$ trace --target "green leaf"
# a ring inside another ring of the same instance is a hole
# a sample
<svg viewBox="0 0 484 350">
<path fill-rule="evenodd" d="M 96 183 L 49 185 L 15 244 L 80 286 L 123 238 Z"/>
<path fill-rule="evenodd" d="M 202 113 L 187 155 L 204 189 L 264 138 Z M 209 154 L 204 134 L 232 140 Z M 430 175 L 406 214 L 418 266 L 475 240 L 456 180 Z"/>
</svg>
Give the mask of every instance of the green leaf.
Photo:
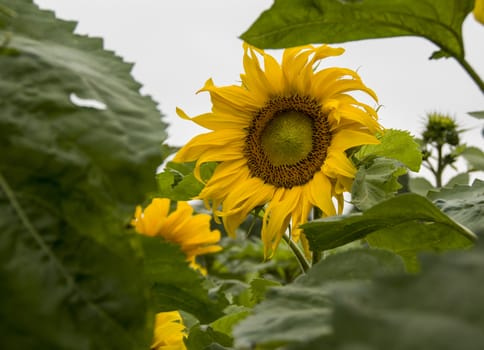
<svg viewBox="0 0 484 350">
<path fill-rule="evenodd" d="M 451 217 L 474 232 L 479 235 L 484 235 L 484 181 L 476 179 L 472 185 L 473 186 L 463 185 L 458 185 L 452 188 L 445 188 L 438 190 L 433 190 L 428 193 L 427 197 L 444 212 Z"/>
<path fill-rule="evenodd" d="M 468 13 L 473 9 L 474 0 L 400 0 L 396 1 L 378 0 L 352 1 L 328 0 L 275 0 L 273 6 L 262 14 L 256 21 L 241 37 L 244 41 L 261 48 L 279 48 L 290 47 L 312 43 L 338 43 L 363 39 L 382 38 L 400 36 L 420 36 L 426 38 L 436 44 L 444 51 L 456 57 L 464 57 L 464 50 L 462 36 L 462 24 Z"/>
<path fill-rule="evenodd" d="M 360 149 L 354 156 L 361 161 L 363 161 L 367 158 L 375 157 L 384 157 L 398 160 L 411 170 L 416 172 L 419 171 L 422 160 L 422 155 L 420 146 L 414 139 L 409 132 L 400 130 L 388 129 L 379 138 L 381 144 L 373 145 L 363 145 Z"/>
<path fill-rule="evenodd" d="M 234 328 L 235 348 L 307 350 L 318 349 L 392 349 L 407 350 L 414 349 L 443 350 L 463 349 L 478 350 L 484 346 L 484 324 L 482 291 L 484 287 L 484 256 L 483 246 L 469 251 L 450 253 L 439 256 L 423 256 L 422 271 L 419 275 L 407 275 L 402 272 L 402 264 L 397 257 L 389 252 L 370 249 L 353 250 L 330 256 L 312 267 L 307 274 L 288 286 L 270 289 L 270 296 L 254 309 L 254 313 Z"/>
<path fill-rule="evenodd" d="M 138 237 L 142 244 L 144 253 L 145 273 L 151 284 L 157 312 L 177 310 L 182 310 L 191 314 L 198 318 L 202 323 L 207 323 L 216 319 L 223 315 L 223 310 L 227 305 L 227 301 L 221 295 L 218 299 L 210 297 L 208 291 L 203 287 L 204 281 L 204 277 L 198 272 L 189 267 L 184 254 L 180 250 L 179 246 L 166 242 L 160 238 L 156 237 L 149 237 L 140 235 Z"/>
<path fill-rule="evenodd" d="M 302 225 L 312 251 L 320 251 L 334 248 L 365 237 L 372 246 L 390 250 L 407 259 L 409 269 L 415 270 L 415 257 L 417 253 L 427 251 L 442 251 L 469 247 L 475 238 L 474 234 L 451 219 L 443 213 L 428 200 L 416 194 L 409 193 L 400 195 L 380 203 L 361 214 L 330 217 Z"/>
<path fill-rule="evenodd" d="M 6 27 L 10 19 L 16 16 L 15 12 L 9 8 L 4 6 L 5 5 L 0 4 L 0 29 L 2 29 Z M 1 46 L 0 44 L 0 48 L 6 44 L 4 43 L 3 42 Z M 6 35 L 3 39 L 4 40 L 9 37 L 7 36 Z M 1 41 L 2 39 L 3 38 L 0 38 Z"/>
<path fill-rule="evenodd" d="M 468 173 L 460 173 L 451 178 L 445 185 L 445 187 L 452 187 L 459 184 L 462 185 L 466 185 L 470 182 L 469 181 L 470 178 Z"/>
<path fill-rule="evenodd" d="M 226 347 L 233 345 L 232 344 L 232 338 L 225 334 L 217 331 L 208 326 L 204 326 L 196 325 L 190 329 L 189 335 L 185 342 L 188 350 L 219 350 L 230 349 Z"/>
<path fill-rule="evenodd" d="M 276 251 L 272 259 L 268 260 L 264 260 L 263 245 L 260 239 L 252 237 L 239 237 L 235 239 L 226 238 L 221 241 L 223 247 L 222 251 L 214 255 L 214 260 L 209 271 L 211 276 L 218 276 L 226 280 L 240 280 L 249 282 L 258 277 L 264 277 L 265 280 L 271 280 L 275 282 L 284 283 L 291 281 L 300 274 L 300 267 L 297 262 L 291 249 L 285 244 L 281 244 Z M 242 305 L 252 305 L 254 295 L 249 293 L 247 303 L 242 303 Z"/>
<path fill-rule="evenodd" d="M 389 252 L 373 249 L 356 249 L 338 254 L 332 255 L 313 266 L 306 275 L 302 275 L 292 284 L 282 287 L 275 287 L 268 290 L 267 298 L 255 307 L 253 314 L 237 325 L 233 330 L 236 348 L 242 348 L 251 346 L 266 349 L 276 349 L 288 344 L 303 343 L 322 336 L 327 336 L 332 333 L 331 324 L 332 315 L 331 306 L 331 284 L 343 284 L 356 279 L 366 279 L 381 275 L 398 273 L 403 271 L 403 264 L 397 256 Z"/>
<path fill-rule="evenodd" d="M 231 337 L 233 327 L 242 320 L 246 318 L 249 314 L 249 310 L 243 310 L 226 315 L 215 321 L 211 323 L 211 327 L 216 331 L 227 335 Z"/>
<path fill-rule="evenodd" d="M 282 285 L 278 282 L 261 278 L 254 278 L 250 283 L 250 289 L 253 301 L 257 303 L 261 302 L 265 297 L 266 292 L 268 288 Z"/>
<path fill-rule="evenodd" d="M 381 202 L 394 196 L 398 189 L 402 187 L 398 180 L 399 176 L 406 174 L 407 170 L 400 162 L 393 159 L 379 157 L 377 158 L 367 158 L 364 163 L 360 165 L 356 174 L 352 187 L 352 203 L 361 210 L 365 210 Z"/>
<path fill-rule="evenodd" d="M 0 263 L 3 267 L 0 277 L 2 288 L 2 311 L 7 310 L 1 327 L 2 345 L 8 348 L 37 349 L 113 349 L 146 348 L 151 340 L 151 323 L 153 312 L 148 304 L 148 286 L 141 272 L 141 264 L 125 233 L 125 227 L 137 204 L 155 189 L 154 172 L 161 160 L 159 145 L 166 136 L 155 101 L 139 93 L 140 85 L 129 75 L 132 67 L 110 52 L 103 50 L 101 40 L 72 34 L 76 23 L 57 20 L 52 12 L 41 11 L 29 0 L 2 0 L 2 5 L 18 14 L 10 19 L 7 30 L 0 29 L 0 38 L 10 35 L 8 50 L 0 50 L 0 140 L 0 233 Z"/>
<path fill-rule="evenodd" d="M 484 119 L 484 111 L 475 111 L 471 112 L 468 112 L 468 114 L 478 119 Z"/>
<path fill-rule="evenodd" d="M 146 282 L 139 273 L 141 266 L 127 243 L 126 237 L 103 237 L 107 244 L 110 239 L 113 247 L 104 246 L 59 216 L 59 208 L 45 200 L 11 188 L 4 177 L 0 175 L 0 263 L 2 267 L 0 274 L 0 332 L 2 336 L 2 346 L 14 349 L 128 349 L 148 347 L 151 336 L 147 322 L 149 318 Z"/>
<path fill-rule="evenodd" d="M 336 285 L 332 293 L 333 304 L 332 335 L 325 337 L 320 337 L 308 343 L 289 347 L 290 350 L 323 349 L 327 348 L 341 350 L 350 348 L 361 349 L 412 349 L 445 350 L 461 349 L 478 350 L 484 348 L 484 318 L 481 313 L 484 306 L 482 295 L 484 284 L 484 255 L 481 247 L 470 252 L 462 252 L 437 256 L 424 257 L 422 273 L 414 276 L 400 276 L 376 278 L 373 283 L 358 281 L 344 285 Z"/>
<path fill-rule="evenodd" d="M 480 149 L 476 147 L 466 147 L 461 154 L 465 159 L 469 165 L 470 170 L 475 170 L 484 171 L 484 152 Z"/>
<path fill-rule="evenodd" d="M 449 54 L 449 53 L 442 50 L 438 50 L 438 51 L 433 52 L 429 58 L 429 59 L 433 59 L 435 60 L 443 58 L 448 58 L 453 56 Z"/>
<path fill-rule="evenodd" d="M 409 180 L 409 187 L 410 191 L 420 195 L 422 196 L 426 196 L 429 190 L 433 189 L 434 187 L 428 180 L 422 177 L 415 177 L 417 178 L 410 177 Z"/>
<path fill-rule="evenodd" d="M 196 179 L 193 173 L 195 163 L 177 163 L 169 162 L 165 168 L 164 171 L 156 175 L 159 190 L 158 195 L 162 197 L 169 198 L 173 200 L 185 201 L 190 200 L 197 196 L 205 185 Z M 203 180 L 208 180 L 211 176 L 216 167 L 216 163 L 206 163 L 201 166 L 201 176 Z"/>
</svg>

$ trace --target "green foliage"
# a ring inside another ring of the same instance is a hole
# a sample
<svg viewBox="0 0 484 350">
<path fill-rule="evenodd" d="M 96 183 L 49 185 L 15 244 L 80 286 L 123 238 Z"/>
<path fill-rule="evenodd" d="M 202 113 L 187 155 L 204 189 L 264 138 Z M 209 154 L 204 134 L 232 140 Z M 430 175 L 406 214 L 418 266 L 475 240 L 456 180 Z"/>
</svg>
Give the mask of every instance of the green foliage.
<svg viewBox="0 0 484 350">
<path fill-rule="evenodd" d="M 469 112 L 468 114 L 478 119 L 484 119 L 484 111 L 476 111 L 472 112 Z"/>
<path fill-rule="evenodd" d="M 374 145 L 363 145 L 355 155 L 355 156 L 359 161 L 364 161 L 369 158 L 376 157 L 384 157 L 394 159 L 399 161 L 411 170 L 416 172 L 419 171 L 422 160 L 421 150 L 419 145 L 410 134 L 409 132 L 400 130 L 388 129 L 380 137 L 379 135 L 380 144 Z"/>
<path fill-rule="evenodd" d="M 256 278 L 251 281 L 250 285 L 250 289 L 253 300 L 257 303 L 261 302 L 265 297 L 265 295 L 267 291 L 270 287 L 280 286 L 280 283 L 274 281 L 261 278 Z"/>
<path fill-rule="evenodd" d="M 258 239 L 254 237 L 242 237 L 234 239 L 227 238 L 222 240 L 223 251 L 214 256 L 208 267 L 210 275 L 232 282 L 236 279 L 248 284 L 243 289 L 252 288 L 248 292 L 248 304 L 243 303 L 243 305 L 251 305 L 262 296 L 263 285 L 258 286 L 257 279 L 262 278 L 266 281 L 261 283 L 287 283 L 291 281 L 300 273 L 300 269 L 296 260 L 292 252 L 286 244 L 281 243 L 272 259 L 268 260 L 264 260 L 263 247 L 262 242 Z M 236 295 L 242 291 L 234 291 Z M 250 285 L 254 282 L 254 286 Z"/>
<path fill-rule="evenodd" d="M 332 255 L 312 267 L 307 274 L 300 277 L 290 285 L 269 289 L 266 299 L 255 307 L 253 314 L 237 325 L 234 330 L 235 346 L 239 348 L 248 348 L 255 345 L 262 349 L 275 349 L 291 343 L 304 343 L 323 336 L 331 335 L 332 304 L 331 299 L 332 289 L 340 284 L 345 285 L 348 281 L 361 279 L 365 280 L 381 274 L 403 272 L 402 262 L 398 257 L 389 252 L 377 250 L 359 249 Z"/>
<path fill-rule="evenodd" d="M 102 245 L 68 222 L 68 218 L 59 217 L 59 208 L 41 198 L 26 195 L 20 189 L 10 188 L 2 176 L 0 186 L 0 227 L 1 231 L 0 248 L 0 279 L 2 287 L 0 294 L 0 329 L 3 347 L 18 349 L 129 349 L 147 346 L 150 336 L 147 324 L 147 290 L 143 279 L 138 272 L 141 265 L 127 245 L 106 236 L 104 241 L 113 243 L 117 249 Z"/>
<path fill-rule="evenodd" d="M 337 43 L 365 39 L 401 36 L 421 36 L 433 42 L 445 52 L 433 55 L 440 57 L 449 54 L 458 57 L 464 57 L 464 51 L 462 37 L 462 24 L 466 16 L 473 9 L 474 0 L 400 0 L 396 1 L 378 0 L 352 1 L 328 0 L 276 0 L 271 8 L 263 13 L 240 38 L 260 48 L 276 48 L 289 47 L 312 43 Z"/>
<path fill-rule="evenodd" d="M 102 41 L 72 34 L 76 23 L 57 20 L 51 12 L 41 11 L 29 0 L 2 0 L 2 9 L 10 9 L 17 15 L 9 18 L 4 30 L 0 27 L 0 38 L 10 37 L 0 52 L 0 143 L 2 150 L 0 157 L 0 238 L 1 330 L 3 347 L 19 349 L 123 349 L 146 348 L 151 340 L 151 323 L 153 312 L 148 302 L 149 288 L 140 271 L 142 265 L 124 230 L 136 204 L 142 201 L 147 193 L 155 189 L 154 170 L 161 161 L 158 144 L 166 137 L 155 102 L 139 93 L 140 86 L 130 75 L 131 66 L 112 53 L 102 50 Z M 96 108 L 80 106 L 73 102 L 76 95 L 80 99 L 92 99 L 98 101 Z"/>
<path fill-rule="evenodd" d="M 380 157 L 378 158 L 369 158 L 359 167 L 352 186 L 352 202 L 359 210 L 365 210 L 370 208 L 380 202 L 393 197 L 397 191 L 402 187 L 398 180 L 399 176 L 406 174 L 407 170 L 401 163 L 393 159 Z"/>
<path fill-rule="evenodd" d="M 173 200 L 185 201 L 190 200 L 197 196 L 203 188 L 204 184 L 197 180 L 193 173 L 195 163 L 179 163 L 169 162 L 166 166 L 163 172 L 156 175 L 159 190 L 158 195 L 162 197 L 169 198 Z M 216 167 L 216 163 L 206 163 L 201 166 L 200 173 L 203 180 L 208 180 L 211 176 Z"/>
<path fill-rule="evenodd" d="M 480 180 L 475 180 L 472 186 L 464 185 L 458 185 L 451 188 L 445 188 L 438 190 L 433 190 L 428 193 L 427 197 L 433 201 L 442 211 L 463 225 L 465 225 L 478 235 L 484 235 L 484 181 Z"/>
<path fill-rule="evenodd" d="M 461 154 L 467 162 L 469 167 L 471 171 L 477 170 L 480 171 L 484 171 L 484 152 L 480 149 L 476 147 L 466 147 L 462 152 Z"/>
<path fill-rule="evenodd" d="M 469 183 L 470 177 L 468 173 L 459 173 L 450 179 L 445 185 L 445 187 L 452 187 L 459 184 L 462 185 L 466 185 Z"/>
<path fill-rule="evenodd" d="M 331 217 L 305 224 L 302 227 L 313 251 L 321 251 L 338 247 L 358 239 L 366 238 L 369 244 L 373 246 L 390 250 L 400 255 L 406 259 L 408 269 L 413 271 L 417 270 L 416 253 L 427 251 L 444 251 L 469 247 L 475 238 L 474 234 L 451 219 L 434 206 L 429 200 L 415 194 L 403 194 L 380 203 L 361 214 Z"/>
<path fill-rule="evenodd" d="M 389 129 L 379 136 L 381 143 L 376 145 L 366 145 L 361 147 L 354 155 L 358 168 L 352 188 L 352 202 L 359 210 L 365 210 L 384 200 L 391 198 L 402 187 L 397 178 L 407 173 L 407 167 L 411 170 L 418 171 L 421 163 L 422 157 L 419 145 L 408 132 L 404 131 Z"/>
<path fill-rule="evenodd" d="M 164 241 L 160 238 L 156 237 L 148 237 L 139 235 L 144 253 L 144 266 L 146 275 L 148 280 L 151 284 L 151 288 L 156 306 L 156 312 L 178 310 L 182 310 L 195 316 L 202 322 L 206 323 L 214 320 L 223 315 L 223 310 L 227 304 L 223 296 L 210 298 L 208 290 L 203 287 L 204 277 L 198 272 L 189 267 L 185 257 L 178 246 Z"/>
<path fill-rule="evenodd" d="M 232 346 L 232 340 L 229 336 L 224 333 L 219 332 L 215 330 L 209 326 L 204 326 L 196 325 L 190 329 L 189 335 L 185 342 L 188 350 L 220 350 L 229 349 L 225 346 Z"/>
<path fill-rule="evenodd" d="M 401 263 L 391 253 L 377 250 L 354 250 L 330 256 L 316 265 L 304 276 L 291 285 L 270 290 L 270 297 L 256 307 L 253 315 L 237 326 L 234 332 L 235 344 L 242 347 L 250 345 L 262 349 L 281 348 L 295 350 L 360 348 L 365 349 L 440 349 L 481 349 L 484 345 L 484 318 L 481 311 L 484 306 L 481 294 L 484 287 L 484 255 L 481 247 L 471 251 L 448 254 L 441 256 L 423 256 L 422 271 L 419 275 L 406 275 L 402 273 Z"/>
<path fill-rule="evenodd" d="M 434 188 L 432 184 L 425 178 L 421 177 L 410 177 L 409 180 L 409 189 L 412 193 L 413 192 L 422 196 L 426 196 L 429 190 L 433 189 Z"/>
<path fill-rule="evenodd" d="M 313 349 L 315 344 L 322 348 L 345 349 L 349 344 L 361 348 L 384 349 L 388 348 L 395 349 L 481 349 L 484 345 L 484 318 L 481 313 L 482 305 L 481 291 L 484 286 L 484 257 L 482 249 L 469 252 L 463 252 L 437 257 L 424 257 L 423 262 L 423 271 L 419 276 L 399 276 L 378 278 L 371 284 L 358 281 L 351 286 L 344 286 L 334 291 L 334 302 L 333 334 L 325 339 L 319 339 L 305 347 L 295 347 L 290 349 Z"/>
</svg>

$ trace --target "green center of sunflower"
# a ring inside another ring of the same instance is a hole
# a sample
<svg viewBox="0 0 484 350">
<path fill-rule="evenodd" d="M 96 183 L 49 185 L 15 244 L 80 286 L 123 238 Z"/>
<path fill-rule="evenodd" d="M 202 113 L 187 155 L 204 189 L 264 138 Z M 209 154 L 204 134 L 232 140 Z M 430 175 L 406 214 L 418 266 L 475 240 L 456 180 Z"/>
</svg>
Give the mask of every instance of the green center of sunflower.
<svg viewBox="0 0 484 350">
<path fill-rule="evenodd" d="M 269 159 L 275 166 L 286 165 L 292 165 L 307 157 L 312 148 L 312 121 L 305 114 L 294 111 L 283 112 L 276 116 L 267 124 L 262 133 L 261 138 L 262 147 Z"/>
<path fill-rule="evenodd" d="M 265 182 L 278 187 L 291 188 L 295 186 L 303 185 L 311 180 L 316 172 L 320 170 L 326 158 L 328 148 L 331 143 L 331 131 L 327 116 L 322 113 L 321 105 L 313 98 L 306 96 L 292 95 L 294 96 L 281 96 L 270 99 L 254 116 L 247 131 L 244 152 L 249 170 L 252 176 L 261 178 Z"/>
</svg>

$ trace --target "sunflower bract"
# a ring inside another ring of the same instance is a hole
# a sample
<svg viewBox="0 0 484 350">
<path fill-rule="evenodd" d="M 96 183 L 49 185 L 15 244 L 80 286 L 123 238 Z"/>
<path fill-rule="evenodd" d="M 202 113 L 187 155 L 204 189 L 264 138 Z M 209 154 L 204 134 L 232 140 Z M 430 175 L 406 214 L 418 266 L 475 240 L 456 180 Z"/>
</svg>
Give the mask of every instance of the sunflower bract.
<svg viewBox="0 0 484 350">
<path fill-rule="evenodd" d="M 271 257 L 290 224 L 292 240 L 305 239 L 298 226 L 307 221 L 313 207 L 318 207 L 326 217 L 341 213 L 343 206 L 343 192 L 350 191 L 356 168 L 347 157 L 346 150 L 361 145 L 378 143 L 375 133 L 383 131 L 377 120 L 377 113 L 372 107 L 358 100 L 348 93 L 356 90 L 365 93 L 376 102 L 378 98 L 373 91 L 364 85 L 357 73 L 349 69 L 334 67 L 315 70 L 316 63 L 328 57 L 340 55 L 345 51 L 341 48 L 333 48 L 326 45 L 315 47 L 311 45 L 285 49 L 281 64 L 263 51 L 244 44 L 243 66 L 245 72 L 241 76 L 241 84 L 217 87 L 210 78 L 201 90 L 209 93 L 212 101 L 212 112 L 189 118 L 182 110 L 177 109 L 178 114 L 210 130 L 210 132 L 193 137 L 175 156 L 174 162 L 185 162 L 196 161 L 195 175 L 200 179 L 200 165 L 206 162 L 218 162 L 213 176 L 208 180 L 199 196 L 207 205 L 211 205 L 216 216 L 221 217 L 227 232 L 233 236 L 237 228 L 254 208 L 261 206 L 265 209 L 261 234 L 267 258 Z M 333 198 L 339 203 L 336 210 Z"/>
</svg>

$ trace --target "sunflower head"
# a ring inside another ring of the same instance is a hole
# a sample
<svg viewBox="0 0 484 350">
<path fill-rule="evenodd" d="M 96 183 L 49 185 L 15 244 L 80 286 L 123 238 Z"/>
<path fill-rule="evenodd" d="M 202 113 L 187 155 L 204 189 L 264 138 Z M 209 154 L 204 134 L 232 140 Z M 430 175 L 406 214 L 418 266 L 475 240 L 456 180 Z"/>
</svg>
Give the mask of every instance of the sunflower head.
<svg viewBox="0 0 484 350">
<path fill-rule="evenodd" d="M 458 126 L 455 120 L 451 117 L 447 115 L 434 112 L 427 115 L 427 122 L 425 130 L 423 133 L 423 141 L 426 143 L 435 143 L 439 145 L 449 144 L 450 145 L 455 146 L 459 144 L 459 135 Z"/>
<path fill-rule="evenodd" d="M 209 92 L 213 106 L 211 112 L 191 118 L 178 108 L 178 114 L 210 130 L 209 132 L 195 137 L 178 152 L 174 160 L 180 162 L 196 161 L 195 175 L 200 179 L 200 165 L 206 162 L 218 162 L 213 175 L 207 182 L 199 197 L 212 206 L 217 216 L 221 217 L 229 234 L 234 235 L 237 228 L 254 207 L 264 207 L 262 234 L 266 256 L 270 257 L 286 230 L 291 227 L 291 238 L 297 241 L 301 236 L 299 225 L 307 221 L 314 207 L 319 208 L 325 216 L 334 215 L 343 209 L 343 192 L 350 190 L 356 169 L 345 153 L 348 149 L 361 145 L 378 143 L 374 133 L 383 131 L 377 120 L 377 113 L 372 107 L 356 99 L 350 92 L 356 91 L 363 92 L 376 102 L 377 98 L 373 91 L 364 85 L 357 73 L 349 69 L 334 67 L 319 69 L 314 68 L 325 58 L 342 54 L 345 50 L 324 45 L 319 47 L 309 46 L 285 49 L 281 64 L 265 52 L 244 44 L 244 72 L 241 76 L 241 85 L 216 87 L 210 78 L 201 90 Z M 338 204 L 336 210 L 333 197 Z"/>
<path fill-rule="evenodd" d="M 196 256 L 204 254 L 216 252 L 221 250 L 221 246 L 217 245 L 221 236 L 219 230 L 210 230 L 210 215 L 206 214 L 199 214 L 193 215 L 193 208 L 186 202 L 178 202 L 176 210 L 170 212 L 170 200 L 166 198 L 154 198 L 150 204 L 143 210 L 139 205 L 136 209 L 135 216 L 132 223 L 138 233 L 150 236 L 159 236 L 170 242 L 177 244 L 185 254 L 192 267 L 196 268 L 203 272 L 195 261 Z"/>
</svg>

